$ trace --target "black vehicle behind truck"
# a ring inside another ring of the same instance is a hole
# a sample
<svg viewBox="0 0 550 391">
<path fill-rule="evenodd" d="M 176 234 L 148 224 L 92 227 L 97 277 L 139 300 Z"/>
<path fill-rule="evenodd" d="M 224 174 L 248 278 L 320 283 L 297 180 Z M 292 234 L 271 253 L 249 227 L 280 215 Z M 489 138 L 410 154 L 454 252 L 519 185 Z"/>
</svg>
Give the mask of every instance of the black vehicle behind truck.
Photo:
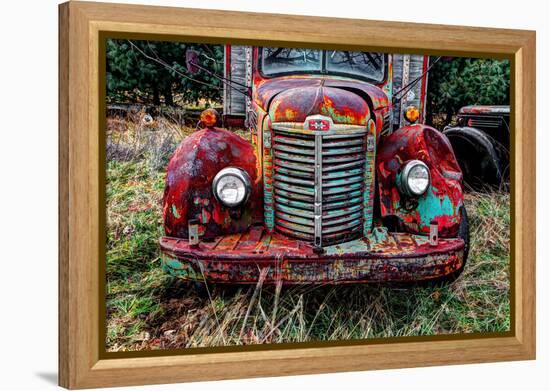
<svg viewBox="0 0 550 391">
<path fill-rule="evenodd" d="M 443 132 L 451 142 L 457 159 L 464 175 L 465 182 L 474 189 L 478 190 L 488 187 L 500 187 L 509 183 L 509 170 L 510 158 L 509 154 L 510 138 L 510 106 L 464 106 L 459 111 L 455 126 L 447 126 Z"/>
</svg>

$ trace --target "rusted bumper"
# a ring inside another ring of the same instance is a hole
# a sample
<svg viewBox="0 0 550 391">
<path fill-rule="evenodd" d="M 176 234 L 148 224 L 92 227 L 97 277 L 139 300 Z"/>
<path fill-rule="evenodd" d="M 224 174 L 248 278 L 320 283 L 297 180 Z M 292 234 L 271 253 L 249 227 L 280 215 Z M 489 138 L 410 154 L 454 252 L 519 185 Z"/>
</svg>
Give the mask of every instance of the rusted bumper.
<svg viewBox="0 0 550 391">
<path fill-rule="evenodd" d="M 401 233 L 390 233 L 383 228 L 376 228 L 367 237 L 338 245 L 326 247 L 322 254 L 315 252 L 313 247 L 306 243 L 288 238 L 279 234 L 270 234 L 261 227 L 253 227 L 245 233 L 220 237 L 210 242 L 202 242 L 197 246 L 190 246 L 187 240 L 168 237 L 161 238 L 160 243 L 163 254 L 162 264 L 164 269 L 170 274 L 184 279 L 222 283 L 244 284 L 255 283 L 264 275 L 264 284 L 274 284 L 281 280 L 283 284 L 301 284 L 305 283 L 322 284 L 356 283 L 394 281 L 416 281 L 440 278 L 459 270 L 463 263 L 464 242 L 461 238 L 447 239 L 440 239 L 437 245 L 429 245 L 427 237 Z"/>
</svg>

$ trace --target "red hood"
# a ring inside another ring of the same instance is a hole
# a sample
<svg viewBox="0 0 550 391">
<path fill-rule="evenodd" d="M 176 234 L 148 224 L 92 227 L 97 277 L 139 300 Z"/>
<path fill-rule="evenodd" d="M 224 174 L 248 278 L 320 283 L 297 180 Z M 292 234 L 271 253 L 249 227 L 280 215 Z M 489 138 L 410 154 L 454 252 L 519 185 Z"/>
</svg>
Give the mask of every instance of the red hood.
<svg viewBox="0 0 550 391">
<path fill-rule="evenodd" d="M 345 123 L 364 124 L 370 116 L 365 100 L 367 96 L 372 102 L 375 110 L 388 106 L 388 99 L 385 93 L 379 88 L 371 84 L 354 80 L 301 77 L 290 76 L 266 80 L 260 83 L 256 89 L 254 96 L 256 103 L 271 114 L 271 120 L 276 122 L 283 121 L 299 122 L 304 120 L 308 115 L 317 114 L 331 115 L 335 123 Z"/>
</svg>

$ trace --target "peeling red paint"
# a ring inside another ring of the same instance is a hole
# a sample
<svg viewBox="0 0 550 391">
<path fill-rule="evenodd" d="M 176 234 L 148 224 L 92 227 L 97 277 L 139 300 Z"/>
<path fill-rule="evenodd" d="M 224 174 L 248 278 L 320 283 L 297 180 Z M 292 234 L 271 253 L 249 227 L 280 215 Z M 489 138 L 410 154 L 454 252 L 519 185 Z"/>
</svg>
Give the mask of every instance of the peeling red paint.
<svg viewBox="0 0 550 391">
<path fill-rule="evenodd" d="M 270 104 L 269 113 L 272 122 L 304 122 L 307 117 L 311 115 L 319 114 L 331 117 L 336 124 L 352 124 L 365 125 L 370 117 L 370 111 L 368 106 L 364 99 L 352 92 L 336 88 L 320 85 L 316 86 L 307 86 L 287 89 L 275 96 Z"/>
<path fill-rule="evenodd" d="M 427 238 L 400 233 L 384 233 L 381 241 L 376 241 L 376 235 L 358 240 L 345 245 L 334 246 L 328 254 L 319 254 L 310 246 L 299 240 L 290 239 L 280 234 L 270 234 L 261 227 L 253 227 L 243 234 L 220 237 L 210 242 L 201 242 L 198 248 L 191 248 L 187 242 L 172 238 L 164 238 L 159 242 L 164 253 L 163 266 L 169 273 L 185 279 L 200 280 L 204 278 L 212 282 L 225 283 L 256 283 L 261 270 L 265 269 L 267 273 L 264 283 L 271 284 L 281 282 L 285 284 L 308 283 L 345 283 L 395 281 L 417 281 L 445 276 L 462 267 L 462 255 L 464 244 L 462 239 L 441 239 L 437 246 L 430 245 Z"/>
<path fill-rule="evenodd" d="M 273 79 L 259 79 L 255 80 L 256 86 L 253 93 L 253 98 L 256 103 L 265 110 L 268 110 L 273 99 L 279 94 L 289 90 L 312 88 L 315 92 L 317 88 L 322 87 L 339 90 L 345 92 L 351 92 L 357 95 L 371 100 L 374 110 L 389 106 L 388 96 L 379 88 L 371 84 L 365 82 L 346 79 L 340 79 L 333 77 L 327 77 L 323 78 L 319 77 L 303 76 L 286 76 Z M 297 105 L 301 102 L 293 102 Z"/>
<path fill-rule="evenodd" d="M 454 155 L 451 145 L 445 136 L 440 132 L 428 126 L 418 124 L 404 127 L 384 138 L 382 145 L 377 156 L 377 167 L 381 215 L 386 216 L 393 215 L 398 217 L 410 231 L 415 232 L 429 233 L 429 223 L 432 219 L 437 221 L 441 237 L 452 237 L 457 235 L 460 219 L 459 209 L 463 204 L 462 179 L 462 173 Z M 426 194 L 416 199 L 409 200 L 399 192 L 396 184 L 398 175 L 404 163 L 415 159 L 423 161 L 430 169 L 431 184 Z M 416 205 L 422 202 L 430 202 L 430 211 L 424 211 Z M 439 206 L 436 201 L 440 202 Z"/>
<path fill-rule="evenodd" d="M 167 235 L 183 238 L 187 238 L 188 231 L 187 224 L 189 219 L 198 219 L 200 223 L 199 232 L 203 232 L 203 238 L 242 231 L 262 218 L 262 205 L 261 184 L 257 174 L 257 159 L 251 144 L 233 133 L 223 129 L 215 128 L 208 128 L 196 132 L 185 139 L 176 150 L 168 165 L 166 184 L 163 200 L 164 227 Z M 245 170 L 249 175 L 253 184 L 252 194 L 248 203 L 241 212 L 231 215 L 230 210 L 219 203 L 214 197 L 212 191 L 212 181 L 215 175 L 222 169 L 229 166 L 236 166 Z"/>
</svg>

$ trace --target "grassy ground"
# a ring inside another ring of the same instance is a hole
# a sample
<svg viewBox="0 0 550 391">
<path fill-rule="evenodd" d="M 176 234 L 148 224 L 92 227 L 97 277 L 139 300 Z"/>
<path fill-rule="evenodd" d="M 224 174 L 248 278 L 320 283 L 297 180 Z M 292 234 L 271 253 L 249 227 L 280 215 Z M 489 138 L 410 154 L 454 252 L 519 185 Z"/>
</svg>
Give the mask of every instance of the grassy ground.
<svg viewBox="0 0 550 391">
<path fill-rule="evenodd" d="M 468 193 L 465 199 L 471 223 L 471 249 L 468 263 L 461 277 L 453 283 L 428 286 L 361 285 L 353 286 L 308 286 L 284 287 L 279 291 L 273 287 L 228 287 L 209 286 L 208 295 L 200 294 L 192 285 L 167 276 L 161 271 L 157 239 L 162 235 L 161 202 L 165 176 L 164 168 L 168 158 L 178 142 L 193 130 L 161 119 L 153 122 L 135 117 L 132 121 L 109 119 L 107 182 L 108 230 L 107 259 L 107 350 L 112 351 L 330 340 L 495 331 L 509 330 L 510 303 L 509 298 L 509 196 L 505 193 Z"/>
</svg>

